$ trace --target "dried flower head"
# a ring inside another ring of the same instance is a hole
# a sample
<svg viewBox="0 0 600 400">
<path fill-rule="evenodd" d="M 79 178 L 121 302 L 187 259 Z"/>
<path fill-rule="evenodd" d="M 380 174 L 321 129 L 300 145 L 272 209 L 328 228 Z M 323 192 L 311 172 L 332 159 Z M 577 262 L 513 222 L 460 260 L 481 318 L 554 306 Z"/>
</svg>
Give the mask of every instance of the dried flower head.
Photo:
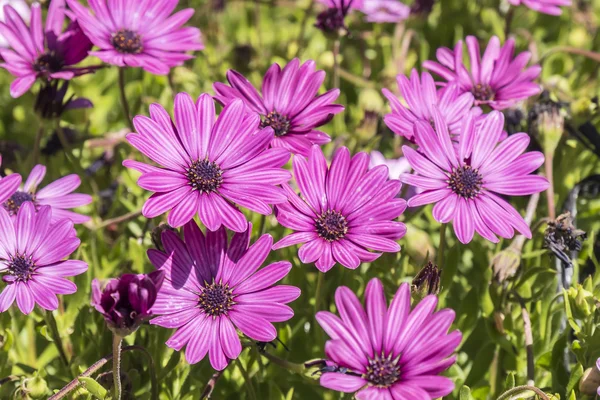
<svg viewBox="0 0 600 400">
<path fill-rule="evenodd" d="M 573 223 L 570 213 L 568 212 L 558 216 L 555 221 L 549 221 L 545 232 L 544 245 L 548 249 L 565 264 L 572 265 L 570 254 L 566 252 L 580 251 L 582 247 L 582 241 L 586 239 L 586 233 L 582 230 L 576 228 Z"/>
<path fill-rule="evenodd" d="M 441 287 L 441 269 L 436 265 L 429 261 L 418 273 L 412 281 L 411 286 L 411 292 L 419 295 L 423 297 L 431 294 L 435 295 L 439 294 Z"/>
</svg>

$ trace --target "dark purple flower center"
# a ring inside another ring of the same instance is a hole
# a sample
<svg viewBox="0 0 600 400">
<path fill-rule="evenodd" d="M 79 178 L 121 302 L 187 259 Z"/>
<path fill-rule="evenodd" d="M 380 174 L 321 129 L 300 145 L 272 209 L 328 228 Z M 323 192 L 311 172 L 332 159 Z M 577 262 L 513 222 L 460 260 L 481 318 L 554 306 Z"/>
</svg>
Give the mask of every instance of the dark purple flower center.
<svg viewBox="0 0 600 400">
<path fill-rule="evenodd" d="M 348 230 L 348 224 L 346 219 L 340 212 L 332 210 L 328 210 L 318 217 L 315 222 L 317 234 L 322 238 L 330 242 L 339 240 L 347 234 Z"/>
<path fill-rule="evenodd" d="M 343 11 L 337 8 L 330 8 L 318 14 L 315 25 L 317 28 L 327 33 L 333 33 L 337 32 L 346 28 L 344 20 L 345 16 Z"/>
<path fill-rule="evenodd" d="M 222 176 L 223 172 L 217 164 L 208 160 L 194 161 L 186 171 L 186 176 L 194 190 L 197 190 L 201 193 L 209 193 L 214 192 L 219 188 L 223 181 Z"/>
<path fill-rule="evenodd" d="M 472 93 L 477 101 L 489 101 L 494 99 L 495 94 L 493 90 L 489 85 L 485 84 L 475 84 L 472 90 Z"/>
<path fill-rule="evenodd" d="M 369 381 L 372 386 L 382 387 L 384 388 L 392 385 L 400 379 L 400 367 L 398 363 L 400 356 L 396 357 L 395 359 L 391 359 L 391 355 L 387 357 L 376 355 L 374 359 L 369 359 L 369 363 L 367 367 L 367 371 L 363 376 L 363 378 Z"/>
<path fill-rule="evenodd" d="M 52 73 L 57 72 L 61 70 L 63 66 L 63 61 L 53 53 L 49 52 L 50 53 L 45 53 L 38 57 L 33 67 L 35 71 L 45 73 Z"/>
<path fill-rule="evenodd" d="M 8 261 L 8 272 L 16 281 L 20 281 L 25 282 L 29 280 L 35 269 L 35 264 L 31 258 L 18 254 L 14 255 Z"/>
<path fill-rule="evenodd" d="M 130 30 L 122 29 L 112 34 L 111 43 L 118 52 L 125 54 L 140 54 L 143 50 L 143 46 L 141 36 L 135 32 Z"/>
<path fill-rule="evenodd" d="M 290 126 L 290 120 L 284 115 L 282 115 L 276 111 L 272 111 L 266 116 L 265 116 L 261 122 L 261 128 L 269 126 L 273 128 L 274 132 L 277 137 L 283 136 L 289 132 Z"/>
<path fill-rule="evenodd" d="M 208 315 L 215 317 L 225 314 L 231 309 L 234 303 L 233 298 L 232 291 L 227 284 L 224 285 L 220 283 L 213 283 L 205 286 L 203 291 L 199 297 L 199 305 L 204 311 Z"/>
<path fill-rule="evenodd" d="M 35 196 L 29 193 L 21 191 L 17 191 L 6 201 L 3 203 L 3 207 L 8 211 L 10 215 L 16 215 L 22 204 L 28 201 L 33 202 L 35 207 Z"/>
<path fill-rule="evenodd" d="M 448 181 L 449 187 L 458 195 L 465 198 L 470 199 L 474 198 L 480 193 L 483 181 L 483 178 L 477 169 L 473 169 L 470 165 L 465 165 L 458 168 L 454 168 Z"/>
</svg>

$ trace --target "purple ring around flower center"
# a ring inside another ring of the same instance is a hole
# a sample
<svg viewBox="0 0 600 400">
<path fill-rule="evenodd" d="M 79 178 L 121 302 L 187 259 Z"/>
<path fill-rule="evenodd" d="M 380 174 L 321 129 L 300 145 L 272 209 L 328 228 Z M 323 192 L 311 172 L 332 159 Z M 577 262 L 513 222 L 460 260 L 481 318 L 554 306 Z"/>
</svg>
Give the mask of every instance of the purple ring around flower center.
<svg viewBox="0 0 600 400">
<path fill-rule="evenodd" d="M 52 52 L 48 52 L 39 56 L 36 61 L 33 67 L 35 71 L 43 73 L 52 73 L 57 72 L 61 70 L 63 66 L 63 61 L 59 58 Z"/>
<path fill-rule="evenodd" d="M 369 381 L 372 386 L 384 388 L 389 387 L 399 380 L 400 376 L 400 367 L 398 363 L 400 356 L 396 357 L 395 359 L 391 359 L 391 354 L 387 357 L 376 355 L 374 359 L 369 359 L 367 368 L 367 372 L 363 376 L 363 378 Z"/>
<path fill-rule="evenodd" d="M 189 181 L 194 191 L 197 190 L 201 193 L 209 193 L 217 191 L 223 181 L 222 175 L 223 173 L 222 169 L 214 162 L 207 160 L 193 162 L 188 168 L 185 175 Z"/>
<path fill-rule="evenodd" d="M 481 101 L 489 101 L 494 100 L 495 94 L 494 90 L 488 85 L 487 84 L 483 84 L 477 83 L 479 84 L 474 85 L 472 89 L 472 93 L 476 100 Z"/>
<path fill-rule="evenodd" d="M 339 240 L 347 234 L 348 230 L 348 223 L 345 217 L 340 212 L 333 210 L 328 210 L 319 216 L 315 221 L 315 225 L 317 233 L 320 237 L 330 242 Z"/>
<path fill-rule="evenodd" d="M 143 46 L 141 36 L 135 32 L 127 29 L 122 29 L 112 34 L 111 43 L 118 52 L 125 54 L 140 54 L 143 50 Z"/>
<path fill-rule="evenodd" d="M 9 213 L 11 216 L 16 215 L 20 208 L 22 204 L 28 201 L 31 201 L 36 209 L 37 211 L 37 205 L 35 195 L 25 192 L 21 191 L 17 191 L 6 201 L 2 205 Z"/>
<path fill-rule="evenodd" d="M 454 168 L 448 180 L 449 188 L 455 193 L 463 198 L 470 199 L 477 197 L 481 191 L 483 180 L 482 176 L 477 169 L 473 169 L 470 165 L 465 165 L 458 168 Z"/>
<path fill-rule="evenodd" d="M 11 257 L 7 262 L 9 274 L 17 281 L 26 282 L 30 279 L 35 269 L 35 264 L 31 257 L 27 257 L 23 255 L 17 254 Z"/>
<path fill-rule="evenodd" d="M 199 296 L 198 302 L 201 309 L 202 308 L 206 314 L 215 317 L 225 314 L 231 309 L 234 304 L 232 291 L 227 284 L 215 283 L 207 284 L 202 292 Z"/>
<path fill-rule="evenodd" d="M 261 128 L 269 126 L 273 129 L 276 137 L 284 136 L 289 132 L 291 123 L 287 116 L 281 114 L 276 111 L 271 111 L 261 122 Z"/>
</svg>

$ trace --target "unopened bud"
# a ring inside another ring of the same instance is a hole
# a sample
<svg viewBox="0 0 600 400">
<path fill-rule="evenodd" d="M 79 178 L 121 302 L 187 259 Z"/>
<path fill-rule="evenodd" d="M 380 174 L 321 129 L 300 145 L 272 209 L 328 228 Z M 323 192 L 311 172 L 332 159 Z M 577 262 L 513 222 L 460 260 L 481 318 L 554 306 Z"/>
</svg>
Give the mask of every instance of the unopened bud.
<svg viewBox="0 0 600 400">
<path fill-rule="evenodd" d="M 492 260 L 492 267 L 494 275 L 499 282 L 503 282 L 508 279 L 514 276 L 520 264 L 521 258 L 521 252 L 509 247 L 496 254 Z"/>
<path fill-rule="evenodd" d="M 47 398 L 49 390 L 46 381 L 42 378 L 36 375 L 35 377 L 23 380 L 22 387 L 23 392 L 27 394 L 30 398 L 35 400 L 39 399 L 43 399 Z"/>
</svg>

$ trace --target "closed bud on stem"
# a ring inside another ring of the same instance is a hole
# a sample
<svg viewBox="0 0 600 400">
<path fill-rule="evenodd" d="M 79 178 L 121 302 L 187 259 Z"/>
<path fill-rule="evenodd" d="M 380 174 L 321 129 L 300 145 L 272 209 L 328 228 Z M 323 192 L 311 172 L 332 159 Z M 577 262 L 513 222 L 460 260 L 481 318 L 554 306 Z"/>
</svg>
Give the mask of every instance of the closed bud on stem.
<svg viewBox="0 0 600 400">
<path fill-rule="evenodd" d="M 38 376 L 36 376 L 31 378 L 25 379 L 22 384 L 22 391 L 30 398 L 35 400 L 40 399 L 46 399 L 48 396 L 49 389 L 45 380 Z"/>
<path fill-rule="evenodd" d="M 590 396 L 600 395 L 600 359 L 597 359 L 596 366 L 586 369 L 579 383 L 579 389 L 581 393 Z"/>
<path fill-rule="evenodd" d="M 419 272 L 412 281 L 411 288 L 411 292 L 421 297 L 424 297 L 431 294 L 435 295 L 439 294 L 441 287 L 440 285 L 441 271 L 438 266 L 429 261 Z"/>
<path fill-rule="evenodd" d="M 578 284 L 576 287 L 572 287 L 567 290 L 569 301 L 574 317 L 580 319 L 584 319 L 592 314 L 595 306 L 595 301 L 594 297 L 592 293 L 584 289 L 582 285 Z"/>
<path fill-rule="evenodd" d="M 521 262 L 521 251 L 510 246 L 496 254 L 492 260 L 492 267 L 495 277 L 499 282 L 503 282 L 508 279 L 514 276 Z"/>
</svg>

